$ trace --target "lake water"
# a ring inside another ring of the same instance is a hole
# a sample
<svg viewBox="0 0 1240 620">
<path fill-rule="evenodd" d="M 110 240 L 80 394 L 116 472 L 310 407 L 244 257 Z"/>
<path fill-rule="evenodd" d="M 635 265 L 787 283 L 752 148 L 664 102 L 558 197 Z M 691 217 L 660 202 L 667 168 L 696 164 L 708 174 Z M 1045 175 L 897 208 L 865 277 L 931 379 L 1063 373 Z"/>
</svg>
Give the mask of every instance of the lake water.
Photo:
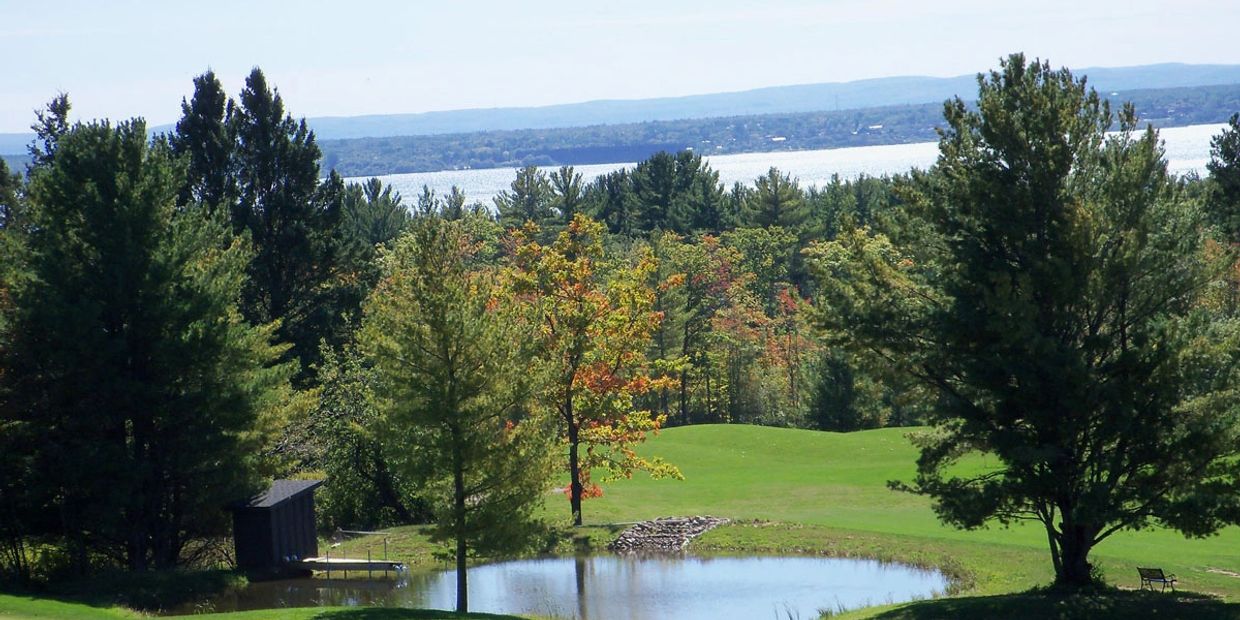
<svg viewBox="0 0 1240 620">
<path fill-rule="evenodd" d="M 602 555 L 585 557 L 526 560 L 483 565 L 469 569 L 470 611 L 524 614 L 583 620 L 656 620 L 670 618 L 685 620 L 777 618 L 817 618 L 821 610 L 836 610 L 928 598 L 945 591 L 949 582 L 940 572 L 869 560 L 797 557 L 755 557 L 629 556 Z M 452 609 L 455 603 L 455 572 L 447 571 L 431 575 L 404 576 L 396 580 L 341 580 L 303 579 L 257 583 L 214 602 L 215 611 L 330 605 L 405 607 Z"/>
<path fill-rule="evenodd" d="M 855 178 L 863 174 L 873 176 L 905 172 L 912 168 L 928 168 L 937 158 L 937 142 L 816 150 L 737 154 L 704 157 L 719 174 L 722 182 L 729 187 L 735 182 L 750 184 L 773 166 L 799 179 L 803 188 L 828 183 L 835 173 L 844 178 Z M 480 201 L 490 206 L 495 195 L 508 188 L 515 175 L 513 168 L 498 168 L 384 175 L 379 178 L 401 193 L 407 203 L 413 203 L 425 184 L 442 196 L 455 184 L 464 191 L 469 202 Z M 1164 143 L 1170 170 L 1178 175 L 1193 172 L 1203 175 L 1209 158 L 1210 139 L 1221 132 L 1226 124 L 1214 124 L 1161 129 L 1160 135 Z M 633 168 L 634 162 L 576 166 L 586 181 L 621 168 Z"/>
</svg>

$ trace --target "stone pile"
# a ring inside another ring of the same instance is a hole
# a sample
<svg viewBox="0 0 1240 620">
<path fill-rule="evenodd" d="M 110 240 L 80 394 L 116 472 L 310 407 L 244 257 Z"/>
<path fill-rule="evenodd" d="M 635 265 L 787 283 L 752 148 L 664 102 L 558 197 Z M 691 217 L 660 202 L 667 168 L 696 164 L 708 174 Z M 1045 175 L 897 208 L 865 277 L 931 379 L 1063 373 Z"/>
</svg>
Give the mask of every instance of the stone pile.
<svg viewBox="0 0 1240 620">
<path fill-rule="evenodd" d="M 717 526 L 728 522 L 727 519 L 704 516 L 666 517 L 638 523 L 627 529 L 608 545 L 608 549 L 618 552 L 678 552 L 683 550 L 691 539 Z"/>
</svg>

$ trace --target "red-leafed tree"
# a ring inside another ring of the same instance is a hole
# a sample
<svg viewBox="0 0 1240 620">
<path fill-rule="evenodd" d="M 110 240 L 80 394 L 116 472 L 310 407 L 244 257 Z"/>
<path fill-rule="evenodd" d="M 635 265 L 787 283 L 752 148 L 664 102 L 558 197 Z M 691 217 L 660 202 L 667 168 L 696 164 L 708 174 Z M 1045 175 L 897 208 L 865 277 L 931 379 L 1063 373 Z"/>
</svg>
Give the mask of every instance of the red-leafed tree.
<svg viewBox="0 0 1240 620">
<path fill-rule="evenodd" d="M 560 430 L 568 448 L 569 495 L 574 525 L 582 524 L 581 499 L 601 495 L 601 490 L 591 479 L 591 470 L 604 467 L 612 476 L 629 477 L 636 470 L 646 471 L 653 477 L 681 477 L 679 470 L 659 459 L 639 456 L 634 447 L 664 423 L 664 418 L 634 407 L 634 397 L 660 387 L 661 379 L 650 378 L 645 355 L 652 334 L 662 317 L 653 309 L 654 293 L 645 285 L 657 265 L 648 251 L 631 261 L 607 262 L 602 249 L 603 225 L 589 218 L 578 214 L 549 246 L 534 242 L 537 230 L 533 225 L 514 232 L 514 260 L 512 274 L 515 290 L 527 308 L 529 320 L 538 323 L 539 370 L 546 378 L 545 401 L 559 414 Z"/>
</svg>

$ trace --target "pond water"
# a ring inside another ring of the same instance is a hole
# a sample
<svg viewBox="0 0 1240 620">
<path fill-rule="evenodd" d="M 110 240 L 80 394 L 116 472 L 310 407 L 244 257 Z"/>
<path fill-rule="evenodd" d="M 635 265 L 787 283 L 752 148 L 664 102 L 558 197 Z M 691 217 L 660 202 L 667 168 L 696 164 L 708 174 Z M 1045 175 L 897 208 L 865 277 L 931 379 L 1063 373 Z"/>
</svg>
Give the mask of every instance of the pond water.
<svg viewBox="0 0 1240 620">
<path fill-rule="evenodd" d="M 470 611 L 534 615 L 585 620 L 622 620 L 752 618 L 817 618 L 822 610 L 838 610 L 931 597 L 946 590 L 949 581 L 939 572 L 871 560 L 795 557 L 598 556 L 511 561 L 474 567 L 469 570 Z M 328 605 L 407 607 L 451 609 L 455 602 L 455 573 L 447 571 L 429 575 L 406 575 L 394 580 L 346 580 L 302 579 L 258 583 L 214 601 L 210 609 L 223 611 Z"/>
</svg>

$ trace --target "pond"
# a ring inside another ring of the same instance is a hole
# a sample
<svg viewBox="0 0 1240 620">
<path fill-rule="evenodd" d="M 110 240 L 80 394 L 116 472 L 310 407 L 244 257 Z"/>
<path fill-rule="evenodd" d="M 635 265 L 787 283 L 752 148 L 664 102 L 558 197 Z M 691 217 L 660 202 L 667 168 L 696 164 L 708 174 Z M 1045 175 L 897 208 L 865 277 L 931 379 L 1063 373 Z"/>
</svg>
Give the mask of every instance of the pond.
<svg viewBox="0 0 1240 620">
<path fill-rule="evenodd" d="M 585 620 L 625 619 L 818 618 L 821 609 L 834 611 L 931 597 L 946 590 L 949 581 L 939 572 L 871 560 L 795 557 L 598 556 L 511 561 L 473 567 L 469 571 L 470 611 L 534 615 Z M 257 583 L 211 602 L 210 610 L 225 611 L 325 605 L 409 607 L 451 609 L 455 601 L 455 573 L 447 571 L 426 575 L 404 575 L 394 580 L 347 580 L 301 579 Z"/>
</svg>

